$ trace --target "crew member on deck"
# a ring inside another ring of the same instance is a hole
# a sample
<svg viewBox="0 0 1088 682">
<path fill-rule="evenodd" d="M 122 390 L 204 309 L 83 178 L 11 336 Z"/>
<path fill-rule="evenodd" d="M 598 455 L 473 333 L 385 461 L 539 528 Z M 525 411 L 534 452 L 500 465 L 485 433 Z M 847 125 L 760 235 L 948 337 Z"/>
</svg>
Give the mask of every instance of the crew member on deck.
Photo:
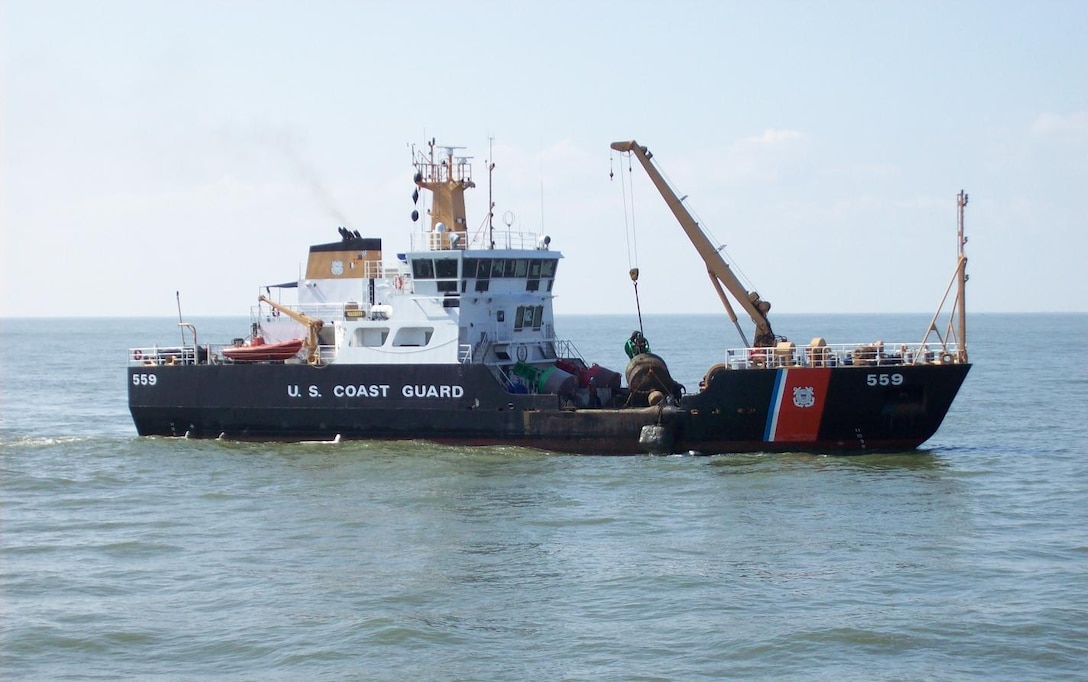
<svg viewBox="0 0 1088 682">
<path fill-rule="evenodd" d="M 625 351 L 629 358 L 634 358 L 636 355 L 650 352 L 650 347 L 647 340 L 643 335 L 641 331 L 635 330 L 625 344 Z"/>
</svg>

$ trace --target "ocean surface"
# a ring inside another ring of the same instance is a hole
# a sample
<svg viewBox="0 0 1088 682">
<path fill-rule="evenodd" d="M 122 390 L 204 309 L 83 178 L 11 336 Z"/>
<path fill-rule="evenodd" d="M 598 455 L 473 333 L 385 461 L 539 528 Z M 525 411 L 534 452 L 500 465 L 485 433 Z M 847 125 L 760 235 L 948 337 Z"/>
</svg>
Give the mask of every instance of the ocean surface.
<svg viewBox="0 0 1088 682">
<path fill-rule="evenodd" d="M 974 315 L 970 318 L 969 350 L 974 367 L 940 431 L 918 452 L 859 456 L 769 455 L 577 457 L 504 447 L 458 448 L 419 442 L 346 442 L 338 444 L 263 444 L 136 437 L 126 406 L 125 370 L 128 347 L 179 342 L 176 319 L 0 319 L 0 678 L 7 680 L 161 679 L 326 680 L 642 680 L 761 679 L 833 680 L 1086 679 L 1088 659 L 1088 315 Z M 678 379 L 692 388 L 725 347 L 740 345 L 724 317 L 654 316 L 645 319 L 646 335 Z M 921 341 L 929 315 L 779 316 L 775 330 L 800 342 Z M 559 317 L 557 333 L 572 340 L 588 360 L 623 370 L 623 343 L 635 324 L 629 317 Z M 247 332 L 248 318 L 195 319 L 202 342 L 228 341 Z"/>
</svg>

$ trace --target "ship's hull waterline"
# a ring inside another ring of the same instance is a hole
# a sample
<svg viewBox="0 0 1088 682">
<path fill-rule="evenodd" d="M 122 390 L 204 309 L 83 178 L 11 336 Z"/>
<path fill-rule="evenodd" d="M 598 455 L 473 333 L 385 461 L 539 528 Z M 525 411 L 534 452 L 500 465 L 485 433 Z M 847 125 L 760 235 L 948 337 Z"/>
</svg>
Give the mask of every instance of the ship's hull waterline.
<svg viewBox="0 0 1088 682">
<path fill-rule="evenodd" d="M 865 452 L 915 449 L 936 432 L 969 370 L 970 364 L 937 364 L 878 367 L 846 366 L 818 368 L 732 369 L 715 373 L 704 390 L 653 406 L 577 407 L 559 395 L 509 393 L 487 368 L 479 365 L 310 365 L 272 363 L 129 367 L 129 406 L 139 435 L 249 440 L 420 439 L 453 444 L 506 444 L 579 454 L 697 453 L 708 454 L 749 451 Z M 645 427 L 658 427 L 648 442 Z"/>
</svg>

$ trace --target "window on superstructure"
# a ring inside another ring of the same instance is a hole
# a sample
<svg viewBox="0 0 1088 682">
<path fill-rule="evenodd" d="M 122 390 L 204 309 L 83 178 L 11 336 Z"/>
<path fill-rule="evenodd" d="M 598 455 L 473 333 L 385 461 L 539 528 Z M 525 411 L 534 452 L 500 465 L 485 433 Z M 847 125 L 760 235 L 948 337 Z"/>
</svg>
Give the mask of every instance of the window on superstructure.
<svg viewBox="0 0 1088 682">
<path fill-rule="evenodd" d="M 504 263 L 504 259 L 493 259 L 491 262 L 491 278 L 499 278 L 503 277 Z"/>
<path fill-rule="evenodd" d="M 433 335 L 434 327 L 404 327 L 397 330 L 392 343 L 393 347 L 422 347 L 429 344 Z"/>
<path fill-rule="evenodd" d="M 540 275 L 544 278 L 554 277 L 556 272 L 557 263 L 557 259 L 546 259 L 542 262 Z"/>
<path fill-rule="evenodd" d="M 530 278 L 537 279 L 540 277 L 541 265 L 542 261 L 538 259 L 535 259 L 529 262 L 529 270 L 528 275 Z"/>
<path fill-rule="evenodd" d="M 435 269 L 435 275 L 436 279 L 454 279 L 458 278 L 458 260 L 446 258 L 444 259 L 435 259 L 434 263 Z"/>
<path fill-rule="evenodd" d="M 424 259 L 413 259 L 412 263 L 413 273 L 413 277 L 417 280 L 434 279 L 434 264 L 432 259 L 422 258 Z"/>
<path fill-rule="evenodd" d="M 476 277 L 479 279 L 490 279 L 491 259 L 479 259 L 477 262 Z"/>
<path fill-rule="evenodd" d="M 504 273 L 504 277 L 510 278 L 515 277 L 517 263 L 517 259 L 507 259 L 505 262 Z"/>
<path fill-rule="evenodd" d="M 522 278 L 527 276 L 529 261 L 526 259 L 517 259 L 516 264 L 515 277 Z"/>
<path fill-rule="evenodd" d="M 542 326 L 543 305 L 536 306 L 518 306 L 514 320 L 514 330 L 518 331 L 531 328 L 538 331 Z"/>
<path fill-rule="evenodd" d="M 385 344 L 387 338 L 390 332 L 389 328 L 382 328 L 373 327 L 369 328 L 360 328 L 356 329 L 350 341 L 349 345 L 359 347 L 379 347 Z"/>
<path fill-rule="evenodd" d="M 478 259 L 474 258 L 464 258 L 462 268 L 464 278 L 477 278 Z"/>
</svg>

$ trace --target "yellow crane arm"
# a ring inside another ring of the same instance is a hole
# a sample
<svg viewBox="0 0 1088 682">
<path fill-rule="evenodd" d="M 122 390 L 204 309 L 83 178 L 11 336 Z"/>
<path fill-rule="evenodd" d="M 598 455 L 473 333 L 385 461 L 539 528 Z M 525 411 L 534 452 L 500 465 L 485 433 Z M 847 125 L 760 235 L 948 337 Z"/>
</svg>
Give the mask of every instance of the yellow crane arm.
<svg viewBox="0 0 1088 682">
<path fill-rule="evenodd" d="M 644 146 L 640 146 L 635 140 L 612 142 L 611 148 L 616 151 L 633 154 L 639 161 L 706 265 L 711 278 L 721 283 L 750 316 L 756 327 L 755 347 L 775 346 L 775 337 L 767 316 L 770 306 L 769 302 L 761 300 L 756 292 L 748 292 L 700 227 L 697 222 L 670 187 L 662 175 L 651 161 L 653 154 Z M 727 312 L 733 317 L 727 300 L 723 299 Z"/>
<path fill-rule="evenodd" d="M 258 298 L 260 302 L 266 303 L 274 309 L 286 315 L 306 327 L 308 331 L 306 346 L 310 354 L 310 358 L 313 359 L 319 344 L 318 335 L 324 324 L 322 320 L 309 317 L 275 302 L 263 295 Z"/>
</svg>

